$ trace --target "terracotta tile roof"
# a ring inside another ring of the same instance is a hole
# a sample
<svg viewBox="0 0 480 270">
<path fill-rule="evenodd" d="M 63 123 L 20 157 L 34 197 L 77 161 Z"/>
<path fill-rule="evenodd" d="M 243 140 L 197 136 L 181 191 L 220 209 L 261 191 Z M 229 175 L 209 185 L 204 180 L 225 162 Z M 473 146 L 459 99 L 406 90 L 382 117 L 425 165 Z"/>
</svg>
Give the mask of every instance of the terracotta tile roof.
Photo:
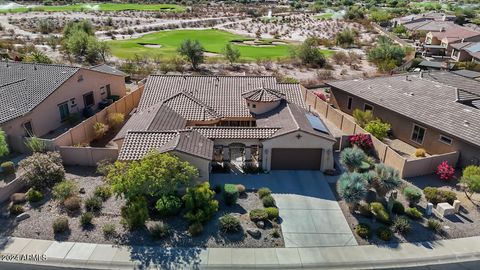
<svg viewBox="0 0 480 270">
<path fill-rule="evenodd" d="M 212 159 L 213 151 L 213 141 L 207 139 L 197 132 L 190 130 L 183 130 L 179 131 L 161 131 L 157 132 L 141 131 L 130 131 L 126 134 L 125 139 L 119 154 L 119 160 L 136 160 L 140 159 L 149 152 L 155 149 L 162 153 L 172 151 L 177 151 L 202 158 L 210 160 Z"/>
<path fill-rule="evenodd" d="M 408 80 L 406 80 L 406 75 L 384 77 L 360 80 L 362 79 L 331 82 L 328 85 L 364 99 L 370 102 L 375 106 L 379 106 L 391 111 L 395 112 L 423 125 L 435 128 L 446 134 L 461 139 L 474 145 L 480 146 L 480 110 L 457 101 L 457 88 L 453 87 L 453 82 L 449 81 L 450 85 L 445 84 L 449 79 L 445 79 L 445 83 L 441 83 L 439 78 L 453 78 L 452 76 L 445 75 L 446 72 L 431 72 L 432 77 L 423 75 L 422 79 L 418 73 L 408 74 Z M 466 80 L 471 80 L 457 75 L 453 75 Z M 431 79 L 436 77 L 438 80 Z"/>
<path fill-rule="evenodd" d="M 207 138 L 212 139 L 266 139 L 272 137 L 272 135 L 281 128 L 274 128 L 252 127 L 192 127 L 192 130 L 196 131 L 201 134 Z"/>
<path fill-rule="evenodd" d="M 243 93 L 242 95 L 245 99 L 256 102 L 270 102 L 282 100 L 285 98 L 285 94 L 277 90 L 272 89 L 263 87 L 262 87 Z"/>
<path fill-rule="evenodd" d="M 99 71 L 100 72 L 118 76 L 126 77 L 129 76 L 125 73 L 115 68 L 105 64 L 102 64 L 98 65 L 90 67 L 91 70 Z"/>
</svg>

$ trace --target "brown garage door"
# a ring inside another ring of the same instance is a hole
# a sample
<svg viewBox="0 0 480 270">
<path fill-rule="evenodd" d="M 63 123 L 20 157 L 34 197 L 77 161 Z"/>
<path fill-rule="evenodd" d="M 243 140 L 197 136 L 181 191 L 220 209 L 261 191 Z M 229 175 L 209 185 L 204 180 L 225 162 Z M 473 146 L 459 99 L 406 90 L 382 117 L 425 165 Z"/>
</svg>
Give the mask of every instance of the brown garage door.
<svg viewBox="0 0 480 270">
<path fill-rule="evenodd" d="M 277 148 L 273 148 L 272 151 L 271 170 L 319 170 L 321 162 L 322 150 L 320 149 L 295 149 Z"/>
</svg>

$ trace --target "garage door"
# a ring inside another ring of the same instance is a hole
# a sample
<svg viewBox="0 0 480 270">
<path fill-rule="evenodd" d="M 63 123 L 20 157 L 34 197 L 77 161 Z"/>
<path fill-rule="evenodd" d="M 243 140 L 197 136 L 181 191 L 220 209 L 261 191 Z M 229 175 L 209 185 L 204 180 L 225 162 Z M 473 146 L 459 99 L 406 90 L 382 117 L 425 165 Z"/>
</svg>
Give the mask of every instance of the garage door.
<svg viewBox="0 0 480 270">
<path fill-rule="evenodd" d="M 320 170 L 321 159 L 322 153 L 322 149 L 297 149 L 277 148 L 272 149 L 271 169 L 274 170 Z"/>
</svg>

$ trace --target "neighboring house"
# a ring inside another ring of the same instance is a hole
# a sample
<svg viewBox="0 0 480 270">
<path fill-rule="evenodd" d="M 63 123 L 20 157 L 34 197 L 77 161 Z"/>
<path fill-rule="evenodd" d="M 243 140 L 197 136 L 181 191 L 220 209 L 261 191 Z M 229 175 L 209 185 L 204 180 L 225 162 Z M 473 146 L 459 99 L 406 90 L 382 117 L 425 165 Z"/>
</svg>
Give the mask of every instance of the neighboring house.
<svg viewBox="0 0 480 270">
<path fill-rule="evenodd" d="M 439 45 L 446 49 L 446 54 L 450 55 L 452 51 L 452 44 L 456 43 L 471 42 L 476 42 L 480 41 L 480 32 L 469 28 L 455 25 L 447 28 L 442 31 L 438 32 L 431 32 L 427 33 L 425 41 L 425 45 Z"/>
<path fill-rule="evenodd" d="M 137 110 L 113 140 L 120 146 L 119 160 L 137 160 L 153 149 L 163 152 L 170 152 L 193 164 L 199 169 L 201 178 L 208 178 L 212 162 L 219 164 L 229 163 L 239 168 L 245 166 L 257 166 L 267 170 L 321 170 L 332 169 L 334 165 L 332 149 L 335 139 L 319 117 L 308 111 L 304 102 L 303 89 L 299 84 L 283 84 L 276 81 L 275 77 L 247 76 L 181 76 L 151 75 L 147 79 L 142 97 Z"/>
<path fill-rule="evenodd" d="M 409 24 L 425 22 L 444 22 L 453 21 L 457 18 L 456 17 L 455 15 L 436 12 L 430 12 L 426 13 L 418 14 L 413 14 L 402 17 L 394 18 L 392 21 L 394 25 L 394 26 L 399 25 L 403 25 L 407 26 Z"/>
<path fill-rule="evenodd" d="M 480 72 L 479 72 L 468 70 L 462 69 L 464 70 L 459 70 L 453 71 L 451 72 L 461 76 L 472 79 L 479 80 L 480 80 Z"/>
<path fill-rule="evenodd" d="M 125 96 L 126 89 L 123 75 L 85 68 L 57 65 L 14 62 L 0 62 L 0 121 L 0 127 L 8 134 L 10 146 L 16 151 L 23 151 L 24 147 L 23 142 L 24 137 L 34 135 L 40 137 L 44 136 L 61 127 L 73 117 L 81 116 L 85 107 L 89 107 L 93 111 L 97 109 L 100 102 L 110 96 Z"/>
<path fill-rule="evenodd" d="M 373 111 L 373 115 L 391 124 L 393 135 L 397 138 L 417 148 L 424 148 L 429 154 L 441 154 L 456 151 L 460 152 L 459 165 L 478 164 L 480 157 L 480 82 L 445 71 L 438 71 L 434 72 L 425 72 L 379 78 L 339 81 L 328 83 L 331 88 L 331 101 L 334 106 L 349 114 L 356 109 Z"/>
<path fill-rule="evenodd" d="M 408 31 L 413 33 L 418 32 L 439 32 L 443 31 L 448 28 L 456 25 L 452 22 L 448 21 L 436 21 L 430 20 L 428 21 L 423 21 L 417 22 L 407 23 L 403 25 Z"/>
<path fill-rule="evenodd" d="M 452 49 L 451 58 L 457 62 L 461 62 L 472 61 L 473 57 L 476 56 L 480 56 L 480 42 L 463 42 L 459 43 L 456 43 L 451 45 Z"/>
<path fill-rule="evenodd" d="M 434 61 L 424 60 L 417 65 L 423 70 L 449 70 L 453 69 L 455 65 L 454 63 L 450 63 L 447 61 L 442 62 L 436 61 Z"/>
</svg>

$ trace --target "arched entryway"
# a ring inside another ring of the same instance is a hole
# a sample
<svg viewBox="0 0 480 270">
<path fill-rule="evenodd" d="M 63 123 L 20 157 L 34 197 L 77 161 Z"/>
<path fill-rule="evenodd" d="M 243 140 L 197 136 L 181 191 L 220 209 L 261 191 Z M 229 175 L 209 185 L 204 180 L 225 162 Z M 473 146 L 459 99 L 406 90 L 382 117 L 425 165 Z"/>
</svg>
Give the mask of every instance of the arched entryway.
<svg viewBox="0 0 480 270">
<path fill-rule="evenodd" d="M 245 161 L 245 151 L 246 145 L 241 143 L 234 143 L 229 145 L 230 160 L 231 162 L 239 167 L 241 167 Z"/>
</svg>

